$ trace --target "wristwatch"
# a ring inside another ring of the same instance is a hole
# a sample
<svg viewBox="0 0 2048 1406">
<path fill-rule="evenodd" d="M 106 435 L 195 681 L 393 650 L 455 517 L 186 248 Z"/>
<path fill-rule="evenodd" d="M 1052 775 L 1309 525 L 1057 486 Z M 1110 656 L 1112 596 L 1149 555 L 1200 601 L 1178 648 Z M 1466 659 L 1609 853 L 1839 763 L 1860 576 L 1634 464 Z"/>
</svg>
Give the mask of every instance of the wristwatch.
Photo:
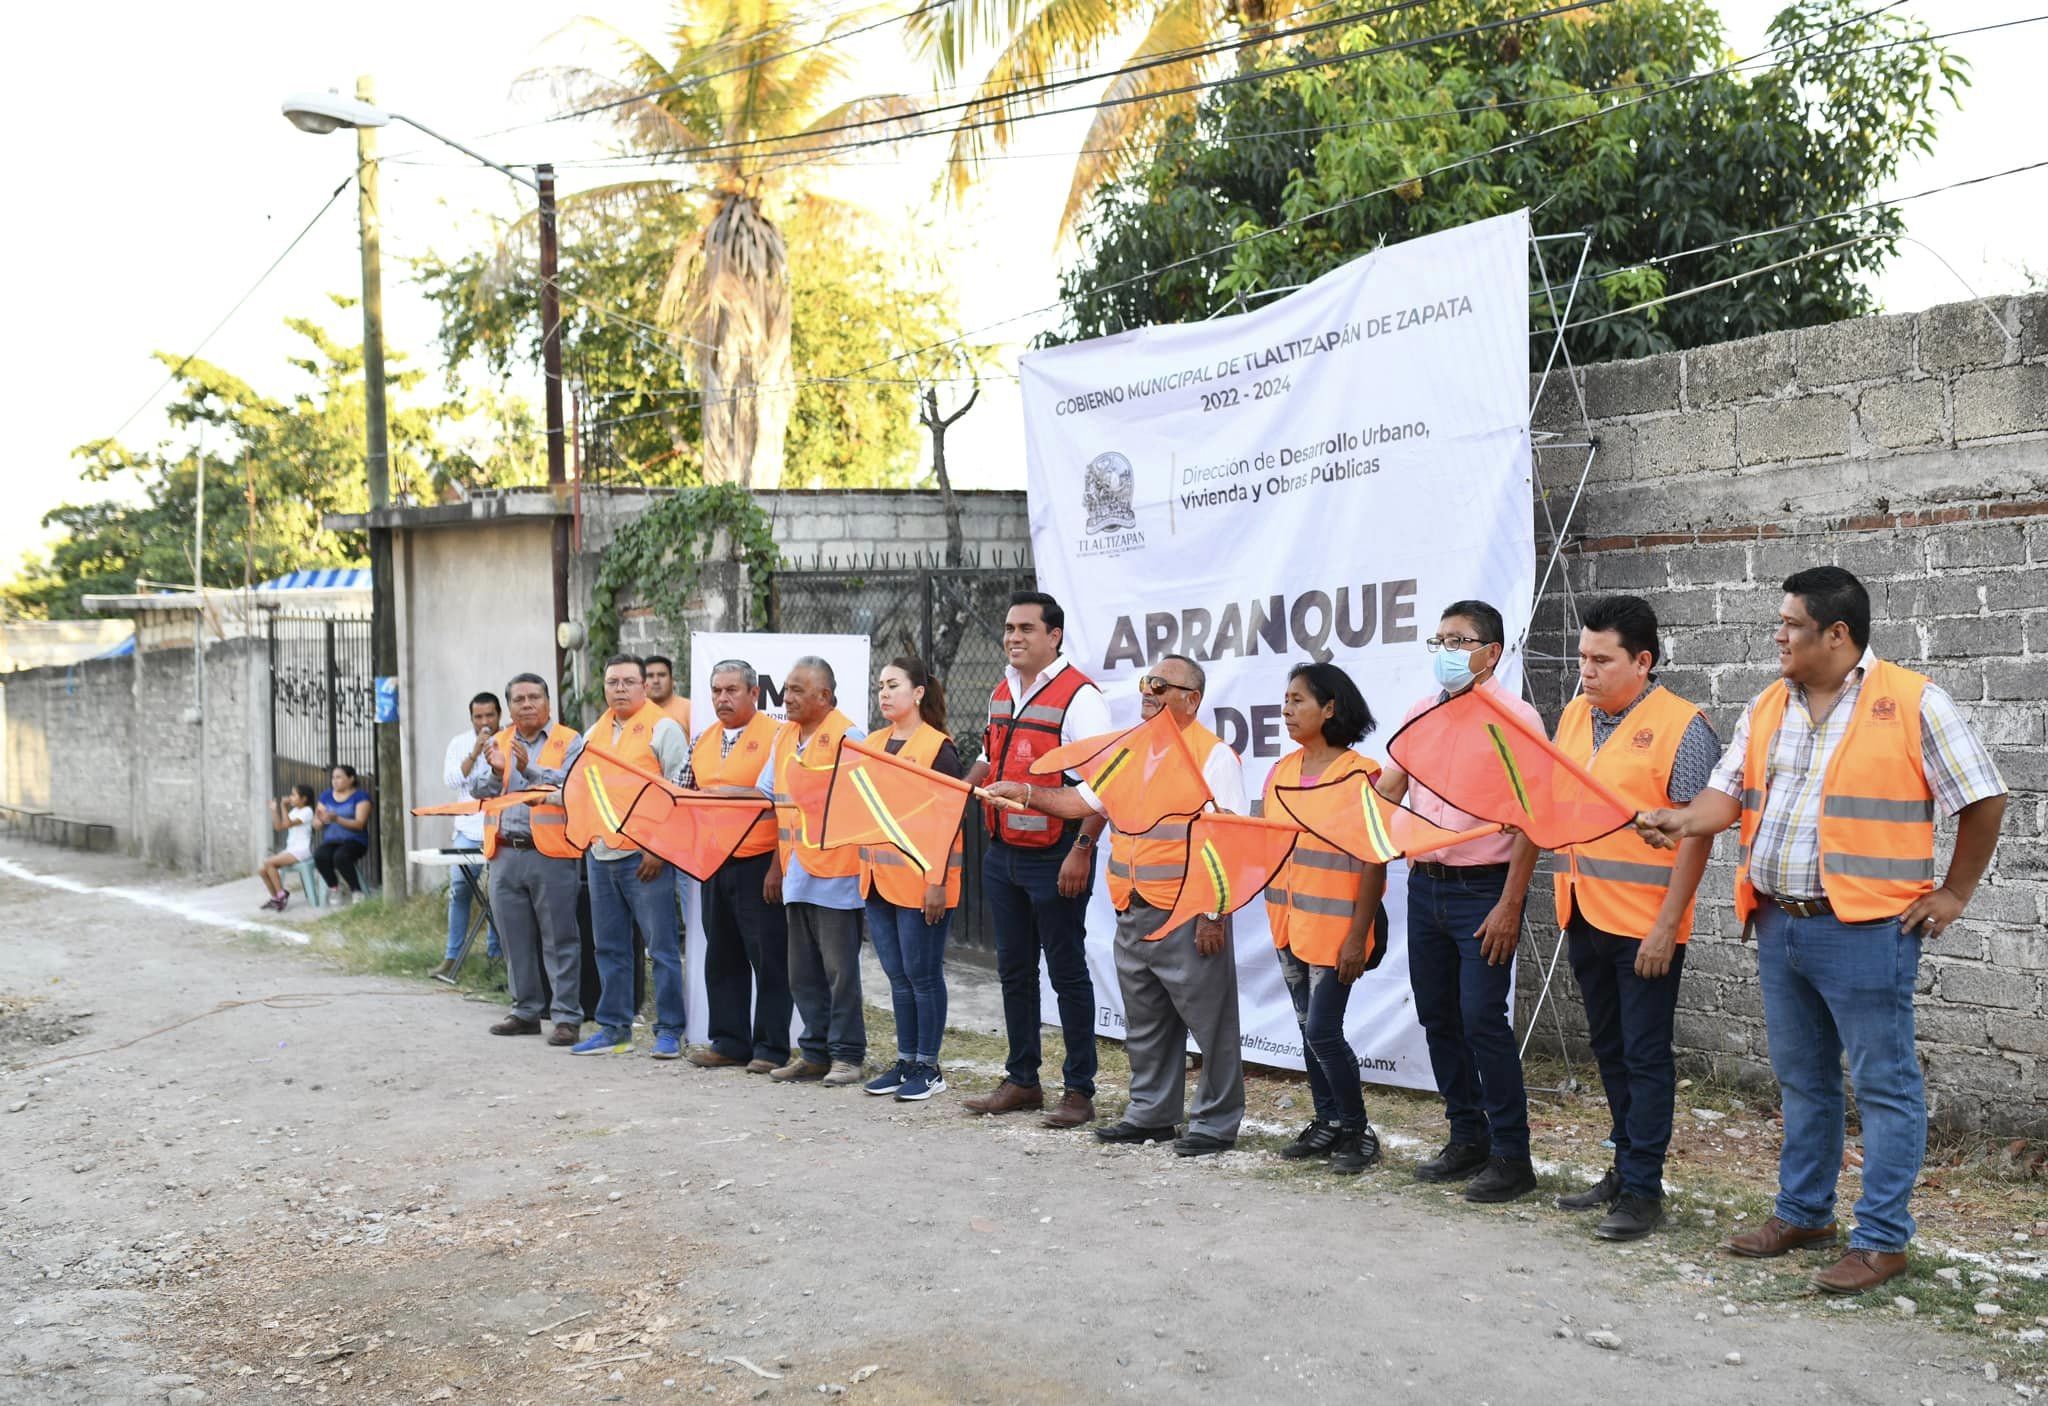
<svg viewBox="0 0 2048 1406">
<path fill-rule="evenodd" d="M 1073 847 L 1085 851 L 1094 847 L 1096 838 L 1083 832 L 1075 839 Z"/>
</svg>

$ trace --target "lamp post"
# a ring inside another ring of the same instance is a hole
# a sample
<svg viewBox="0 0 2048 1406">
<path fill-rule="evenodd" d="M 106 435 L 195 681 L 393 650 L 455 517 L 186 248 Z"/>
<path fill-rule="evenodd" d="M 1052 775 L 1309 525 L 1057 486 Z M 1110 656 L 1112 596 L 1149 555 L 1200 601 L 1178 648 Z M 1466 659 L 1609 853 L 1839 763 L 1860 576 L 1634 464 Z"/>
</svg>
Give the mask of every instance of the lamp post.
<svg viewBox="0 0 2048 1406">
<path fill-rule="evenodd" d="M 398 672 L 390 529 L 375 520 L 389 502 L 389 464 L 382 325 L 380 237 L 375 129 L 399 121 L 534 190 L 538 198 L 548 483 L 558 509 L 553 526 L 552 559 L 556 694 L 566 710 L 567 653 L 563 641 L 568 612 L 568 521 L 561 513 L 566 495 L 566 452 L 561 381 L 561 341 L 556 210 L 553 166 L 537 165 L 531 178 L 503 165 L 401 113 L 375 106 L 371 79 L 359 77 L 353 101 L 333 92 L 292 96 L 281 104 L 282 113 L 297 129 L 320 136 L 346 127 L 356 131 L 362 260 L 368 498 L 372 521 L 369 536 L 373 578 L 372 667 L 375 677 L 393 677 Z M 380 826 L 387 892 L 402 899 L 407 890 L 400 725 L 376 723 Z"/>
</svg>

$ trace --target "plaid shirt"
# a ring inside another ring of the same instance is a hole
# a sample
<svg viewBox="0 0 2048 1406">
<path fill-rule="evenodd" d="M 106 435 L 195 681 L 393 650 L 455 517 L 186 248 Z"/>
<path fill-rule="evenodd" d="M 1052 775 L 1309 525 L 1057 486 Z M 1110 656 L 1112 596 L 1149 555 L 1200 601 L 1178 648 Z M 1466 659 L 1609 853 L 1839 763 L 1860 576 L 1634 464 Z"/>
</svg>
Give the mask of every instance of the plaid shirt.
<svg viewBox="0 0 2048 1406">
<path fill-rule="evenodd" d="M 1824 778 L 1834 752 L 1849 726 L 1867 670 L 1878 661 L 1868 648 L 1826 718 L 1816 726 L 1811 717 L 1804 687 L 1788 681 L 1789 697 L 1783 723 L 1771 747 L 1762 784 L 1765 798 L 1750 856 L 1750 879 L 1759 891 L 1789 900 L 1809 900 L 1823 896 L 1819 843 L 1819 823 Z M 1953 815 L 1973 802 L 2004 794 L 2007 789 L 1989 755 L 1945 690 L 1929 683 L 1922 693 L 1923 767 L 1927 782 L 1945 815 Z M 1739 800 L 1742 794 L 1754 699 L 1744 713 L 1710 783 L 1713 788 Z"/>
</svg>

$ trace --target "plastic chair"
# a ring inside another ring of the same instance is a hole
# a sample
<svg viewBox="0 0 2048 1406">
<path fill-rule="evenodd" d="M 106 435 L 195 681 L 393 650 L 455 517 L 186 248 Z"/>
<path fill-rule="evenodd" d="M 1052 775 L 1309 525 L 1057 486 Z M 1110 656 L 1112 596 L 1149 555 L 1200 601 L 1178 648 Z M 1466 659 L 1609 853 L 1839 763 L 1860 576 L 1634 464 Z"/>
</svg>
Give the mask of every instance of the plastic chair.
<svg viewBox="0 0 2048 1406">
<path fill-rule="evenodd" d="M 327 892 L 327 887 L 319 875 L 314 863 L 310 858 L 299 862 L 295 869 L 308 902 L 316 908 L 324 906 Z"/>
</svg>

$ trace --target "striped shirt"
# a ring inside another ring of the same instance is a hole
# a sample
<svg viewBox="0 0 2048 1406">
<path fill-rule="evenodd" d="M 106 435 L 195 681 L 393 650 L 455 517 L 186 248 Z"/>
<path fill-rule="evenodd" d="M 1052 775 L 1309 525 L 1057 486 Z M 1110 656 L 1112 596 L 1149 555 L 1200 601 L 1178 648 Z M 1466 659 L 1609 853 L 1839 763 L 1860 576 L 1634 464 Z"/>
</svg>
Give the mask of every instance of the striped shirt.
<svg viewBox="0 0 2048 1406">
<path fill-rule="evenodd" d="M 1823 784 L 1830 762 L 1852 719 L 1865 675 L 1878 659 L 1868 648 L 1826 717 L 1816 724 L 1809 713 L 1806 689 L 1788 680 L 1789 696 L 1783 722 L 1771 746 L 1762 785 L 1765 795 L 1750 856 L 1750 879 L 1759 892 L 1790 900 L 1812 900 L 1823 896 L 1819 834 Z M 1930 682 L 1923 690 L 1921 706 L 1923 768 L 1926 781 L 1946 816 L 1977 801 L 2004 794 L 2007 789 L 1991 757 L 1946 692 Z M 1756 704 L 1750 701 L 1709 784 L 1739 801 L 1743 792 L 1752 715 Z"/>
</svg>

